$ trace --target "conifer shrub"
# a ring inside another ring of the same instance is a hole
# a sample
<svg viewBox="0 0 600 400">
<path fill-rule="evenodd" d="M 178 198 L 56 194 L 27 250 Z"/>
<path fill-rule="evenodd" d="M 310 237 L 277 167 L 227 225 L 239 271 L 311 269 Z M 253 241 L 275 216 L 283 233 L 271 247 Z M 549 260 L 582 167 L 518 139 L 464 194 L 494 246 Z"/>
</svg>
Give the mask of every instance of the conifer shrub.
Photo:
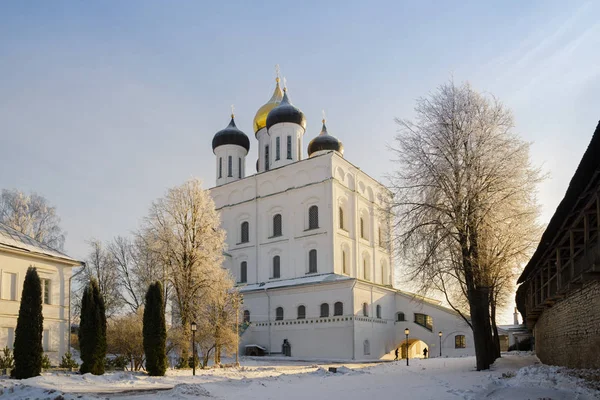
<svg viewBox="0 0 600 400">
<path fill-rule="evenodd" d="M 167 367 L 166 344 L 167 335 L 166 330 L 166 323 L 164 311 L 164 304 L 162 284 L 158 281 L 149 286 L 145 299 L 145 305 L 143 317 L 143 341 L 144 351 L 146 358 L 146 369 L 151 376 L 164 376 Z"/>
<path fill-rule="evenodd" d="M 70 352 L 66 352 L 62 357 L 61 361 L 59 365 L 60 368 L 65 368 L 69 369 L 72 368 L 74 369 L 79 367 L 79 364 L 72 358 L 72 354 Z"/>
<path fill-rule="evenodd" d="M 14 354 L 14 368 L 12 371 L 12 376 L 17 379 L 24 379 L 40 375 L 42 367 L 43 349 L 42 344 L 43 326 L 42 303 L 42 292 L 41 281 L 35 267 L 29 267 L 26 274 L 22 292 L 18 318 L 15 331 Z"/>
<path fill-rule="evenodd" d="M 11 350 L 7 347 L 6 347 L 2 350 L 2 354 L 0 354 L 0 370 L 7 369 L 13 369 L 14 367 L 14 358 Z"/>
<path fill-rule="evenodd" d="M 82 362 L 80 369 L 81 374 L 90 373 L 96 375 L 100 375 L 104 374 L 107 343 L 106 342 L 106 318 L 104 301 L 99 289 L 98 282 L 92 278 L 84 290 L 82 298 L 81 310 L 80 327 L 78 337 Z"/>
</svg>

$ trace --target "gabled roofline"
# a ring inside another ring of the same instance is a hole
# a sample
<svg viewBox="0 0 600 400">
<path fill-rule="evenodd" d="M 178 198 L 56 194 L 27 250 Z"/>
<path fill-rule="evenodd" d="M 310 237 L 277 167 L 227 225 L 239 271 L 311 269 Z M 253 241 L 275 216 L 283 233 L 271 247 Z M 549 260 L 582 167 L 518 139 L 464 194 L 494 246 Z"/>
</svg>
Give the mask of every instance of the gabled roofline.
<svg viewBox="0 0 600 400">
<path fill-rule="evenodd" d="M 11 254 L 23 255 L 45 260 L 48 261 L 59 262 L 69 267 L 76 267 L 83 266 L 84 262 L 69 258 L 65 258 L 56 256 L 53 256 L 16 247 L 0 243 L 0 252 L 13 253 Z"/>
</svg>

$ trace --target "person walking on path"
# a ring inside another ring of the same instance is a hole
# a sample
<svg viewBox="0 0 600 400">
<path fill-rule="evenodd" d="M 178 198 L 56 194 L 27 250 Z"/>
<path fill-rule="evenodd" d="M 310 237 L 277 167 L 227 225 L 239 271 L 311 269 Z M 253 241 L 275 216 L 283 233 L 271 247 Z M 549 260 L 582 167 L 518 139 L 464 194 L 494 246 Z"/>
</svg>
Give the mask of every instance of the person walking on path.
<svg viewBox="0 0 600 400">
<path fill-rule="evenodd" d="M 398 360 L 399 353 L 399 349 L 397 347 L 395 350 L 395 359 L 393 360 Z"/>
<path fill-rule="evenodd" d="M 427 348 L 424 348 L 423 352 L 424 358 L 427 358 L 428 350 Z"/>
</svg>

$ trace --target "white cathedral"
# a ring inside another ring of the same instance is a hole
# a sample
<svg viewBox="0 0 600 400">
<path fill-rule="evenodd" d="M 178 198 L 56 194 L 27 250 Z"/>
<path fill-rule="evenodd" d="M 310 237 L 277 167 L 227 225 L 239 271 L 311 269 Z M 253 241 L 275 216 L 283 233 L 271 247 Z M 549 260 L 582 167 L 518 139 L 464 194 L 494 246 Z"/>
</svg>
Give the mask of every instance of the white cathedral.
<svg viewBox="0 0 600 400">
<path fill-rule="evenodd" d="M 291 103 L 286 87 L 281 91 L 278 77 L 273 95 L 257 112 L 253 123 L 258 146 L 257 174 L 246 176 L 246 159 L 250 146 L 249 137 L 236 127 L 233 114 L 228 126 L 215 134 L 212 144 L 216 162 L 216 186 L 210 190 L 227 236 L 226 266 L 235 278 L 243 298 L 243 314 L 248 326 L 241 336 L 240 352 L 285 354 L 304 359 L 351 360 L 370 360 L 393 356 L 395 348 L 401 348 L 401 358 L 406 356 L 406 329 L 408 329 L 409 357 L 422 357 L 424 348 L 428 349 L 430 357 L 475 355 L 471 329 L 459 315 L 438 302 L 395 289 L 389 234 L 390 224 L 385 212 L 385 199 L 391 195 L 386 187 L 345 159 L 342 142 L 328 133 L 324 119 L 321 132 L 308 143 L 308 157 L 304 157 L 305 114 Z"/>
</svg>

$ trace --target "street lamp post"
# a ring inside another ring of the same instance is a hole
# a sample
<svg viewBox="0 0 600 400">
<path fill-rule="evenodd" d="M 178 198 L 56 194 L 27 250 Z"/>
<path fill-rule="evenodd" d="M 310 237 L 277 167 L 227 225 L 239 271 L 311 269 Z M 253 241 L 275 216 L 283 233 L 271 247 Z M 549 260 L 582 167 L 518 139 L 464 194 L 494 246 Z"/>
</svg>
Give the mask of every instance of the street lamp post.
<svg viewBox="0 0 600 400">
<path fill-rule="evenodd" d="M 409 344 L 408 340 L 410 331 L 409 330 L 407 327 L 404 331 L 404 332 L 406 336 L 406 352 L 407 360 L 406 358 L 407 364 L 408 367 L 409 365 Z"/>
<path fill-rule="evenodd" d="M 440 357 L 442 357 L 442 338 L 443 334 L 442 331 L 439 331 L 438 336 L 439 336 L 440 344 Z"/>
<path fill-rule="evenodd" d="M 192 357 L 193 375 L 195 376 L 195 366 L 196 358 L 195 351 L 196 353 L 195 338 L 195 333 L 197 329 L 197 324 L 194 322 L 191 323 L 192 336 L 193 334 L 192 343 L 192 348 L 193 352 Z"/>
</svg>

